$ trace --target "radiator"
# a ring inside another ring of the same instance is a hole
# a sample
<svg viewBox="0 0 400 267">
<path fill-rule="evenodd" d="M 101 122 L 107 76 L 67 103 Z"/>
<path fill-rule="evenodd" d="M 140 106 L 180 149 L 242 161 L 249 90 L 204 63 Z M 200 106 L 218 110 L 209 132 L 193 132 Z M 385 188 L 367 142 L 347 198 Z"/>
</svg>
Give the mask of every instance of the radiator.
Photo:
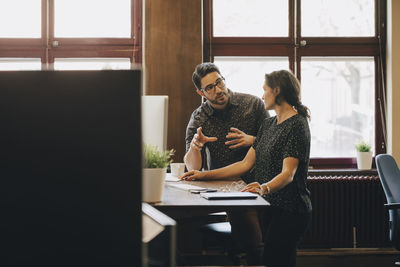
<svg viewBox="0 0 400 267">
<path fill-rule="evenodd" d="M 311 194 L 311 199 L 313 207 L 313 215 L 311 224 L 302 241 L 299 248 L 343 248 L 366 247 L 390 247 L 388 228 L 388 214 L 384 206 L 386 202 L 385 196 L 379 180 L 379 176 L 316 176 L 308 178 L 307 184 Z"/>
</svg>

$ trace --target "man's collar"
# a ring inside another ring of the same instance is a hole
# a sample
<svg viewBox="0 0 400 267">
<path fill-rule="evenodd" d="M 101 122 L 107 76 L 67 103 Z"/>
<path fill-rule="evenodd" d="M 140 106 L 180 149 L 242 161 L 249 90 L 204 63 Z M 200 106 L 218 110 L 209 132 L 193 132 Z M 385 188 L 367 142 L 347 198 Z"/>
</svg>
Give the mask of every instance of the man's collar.
<svg viewBox="0 0 400 267">
<path fill-rule="evenodd" d="M 228 90 L 229 94 L 230 92 L 230 101 L 229 99 L 230 104 L 235 106 L 239 105 L 238 96 L 237 98 L 237 93 L 234 92 L 229 89 Z"/>
<path fill-rule="evenodd" d="M 227 108 L 231 105 L 235 106 L 239 105 L 236 93 L 228 89 L 228 94 L 230 95 L 227 106 L 226 105 L 225 109 Z M 211 103 L 207 100 L 203 105 L 205 111 L 209 116 L 213 115 L 213 114 L 215 110 L 210 104 Z"/>
</svg>

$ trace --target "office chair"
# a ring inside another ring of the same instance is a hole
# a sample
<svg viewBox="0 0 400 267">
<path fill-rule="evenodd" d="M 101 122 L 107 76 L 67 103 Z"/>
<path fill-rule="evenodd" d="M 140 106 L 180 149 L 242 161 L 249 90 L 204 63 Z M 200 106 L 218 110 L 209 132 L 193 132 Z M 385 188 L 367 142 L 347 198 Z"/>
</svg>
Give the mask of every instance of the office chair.
<svg viewBox="0 0 400 267">
<path fill-rule="evenodd" d="M 398 250 L 400 250 L 400 171 L 394 159 L 391 155 L 385 154 L 377 155 L 375 159 L 378 173 L 386 198 L 387 202 L 385 205 L 388 210 L 389 214 L 389 236 L 392 243 L 394 247 Z M 396 261 L 395 265 L 400 265 L 400 261 Z"/>
<path fill-rule="evenodd" d="M 206 253 L 207 250 L 214 250 L 226 255 L 231 260 L 233 265 L 241 265 L 244 258 L 244 253 L 240 249 L 236 247 L 232 237 L 231 226 L 229 222 L 217 222 L 215 223 L 211 223 L 201 226 L 200 230 L 203 236 L 202 245 L 203 253 Z"/>
</svg>

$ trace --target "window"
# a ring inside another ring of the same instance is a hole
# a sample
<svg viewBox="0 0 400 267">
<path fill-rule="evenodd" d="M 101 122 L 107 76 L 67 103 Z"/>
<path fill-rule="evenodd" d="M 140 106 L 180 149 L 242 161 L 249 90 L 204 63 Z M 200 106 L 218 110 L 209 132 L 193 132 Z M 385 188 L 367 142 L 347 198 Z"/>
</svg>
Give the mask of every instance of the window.
<svg viewBox="0 0 400 267">
<path fill-rule="evenodd" d="M 251 1 L 241 0 L 204 0 L 204 61 L 213 61 L 219 66 L 226 79 L 229 89 L 261 96 L 265 73 L 280 69 L 290 69 L 300 80 L 302 84 L 301 101 L 311 109 L 310 127 L 312 136 L 310 165 L 315 168 L 352 168 L 356 167 L 354 144 L 361 139 L 371 143 L 375 154 L 384 153 L 385 147 L 380 100 L 383 94 L 383 76 L 385 37 L 386 6 L 383 0 L 295 0 L 271 1 L 255 0 Z"/>
<path fill-rule="evenodd" d="M 0 3 L 0 25 L 3 25 L 0 29 L 0 38 L 41 38 L 41 0 L 22 0 L 18 1 L 12 0 L 2 0 Z M 8 27 L 5 25 L 12 25 L 12 27 Z"/>
<path fill-rule="evenodd" d="M 56 58 L 54 64 L 54 70 L 91 70 L 112 69 L 130 69 L 130 58 Z"/>
<path fill-rule="evenodd" d="M 0 71 L 9 70 L 40 70 L 41 68 L 41 62 L 40 58 L 1 58 L 0 56 Z"/>
<path fill-rule="evenodd" d="M 141 39 L 142 0 L 87 0 L 83 1 L 77 0 L 5 0 L 0 2 L 0 24 L 4 26 L 0 27 L 0 70 L 37 69 L 39 64 L 39 69 L 128 69 L 135 64 L 140 64 L 142 60 L 141 55 L 142 48 Z"/>
<path fill-rule="evenodd" d="M 247 1 L 239 0 L 218 0 L 213 2 L 213 18 L 214 24 L 213 33 L 215 37 L 224 37 L 234 36 L 249 37 L 284 36 L 288 37 L 288 21 L 287 19 L 288 1 L 276 1 L 252 0 L 250 4 L 243 4 Z M 268 16 L 266 16 L 266 10 L 272 10 L 268 12 Z M 272 24 L 268 22 L 271 20 L 276 22 Z"/>
<path fill-rule="evenodd" d="M 262 78 L 265 73 L 273 71 L 277 68 L 282 69 L 289 69 L 289 61 L 287 57 L 237 57 L 215 56 L 214 61 L 223 72 L 224 77 L 226 78 L 227 86 L 231 89 L 238 92 L 249 93 L 257 96 L 262 97 L 263 91 L 259 89 L 262 88 L 263 84 Z M 243 77 L 250 77 L 247 79 L 243 79 Z M 275 112 L 271 110 L 271 115 Z"/>
<path fill-rule="evenodd" d="M 373 57 L 303 57 L 301 62 L 302 76 L 302 101 L 315 114 L 310 122 L 312 138 L 311 156 L 323 158 L 329 157 L 352 157 L 354 154 L 354 144 L 356 140 L 365 140 L 374 145 L 374 61 Z"/>
<path fill-rule="evenodd" d="M 131 15 L 131 0 L 97 1 L 99 0 L 87 0 L 83 1 L 79 0 L 54 0 L 54 36 L 60 38 L 71 38 L 75 37 L 88 38 L 130 38 L 131 32 L 131 25 L 130 21 Z"/>
</svg>

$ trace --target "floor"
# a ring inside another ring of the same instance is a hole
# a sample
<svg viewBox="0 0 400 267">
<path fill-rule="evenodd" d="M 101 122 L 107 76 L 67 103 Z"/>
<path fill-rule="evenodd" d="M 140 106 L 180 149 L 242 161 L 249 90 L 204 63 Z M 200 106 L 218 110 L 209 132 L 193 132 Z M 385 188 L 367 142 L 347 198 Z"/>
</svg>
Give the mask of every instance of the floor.
<svg viewBox="0 0 400 267">
<path fill-rule="evenodd" d="M 391 248 L 358 248 L 354 249 L 350 248 L 344 248 L 342 249 L 316 250 L 301 250 L 298 252 L 297 263 L 297 267 L 356 267 L 360 266 L 365 267 L 393 267 L 396 260 L 400 260 L 400 256 L 399 252 Z"/>
<path fill-rule="evenodd" d="M 396 260 L 400 260 L 400 256 L 399 252 L 391 248 L 358 248 L 356 249 L 348 248 L 342 249 L 307 250 L 298 250 L 297 267 L 362 267 L 388 267 L 395 266 L 394 264 Z M 181 257 L 177 264 L 179 266 L 243 266 L 247 263 L 242 259 L 234 258 L 233 259 L 227 255 L 219 254 L 194 255 L 186 255 Z"/>
</svg>

